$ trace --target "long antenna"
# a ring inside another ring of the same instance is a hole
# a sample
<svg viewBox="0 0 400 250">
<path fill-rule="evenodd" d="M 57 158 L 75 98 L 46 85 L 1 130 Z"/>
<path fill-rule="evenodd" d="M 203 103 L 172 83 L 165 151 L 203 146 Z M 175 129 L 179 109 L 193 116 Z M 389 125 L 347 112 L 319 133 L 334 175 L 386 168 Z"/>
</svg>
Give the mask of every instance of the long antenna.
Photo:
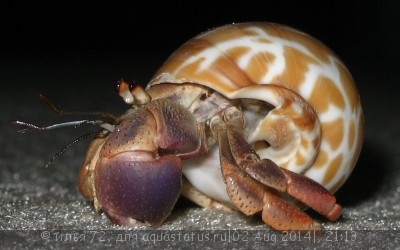
<svg viewBox="0 0 400 250">
<path fill-rule="evenodd" d="M 16 120 L 18 121 L 13 121 L 12 124 L 17 125 L 18 125 L 26 128 L 23 129 L 18 131 L 20 133 L 25 133 L 32 130 L 49 130 L 56 129 L 64 127 L 69 127 L 73 126 L 76 127 L 80 126 L 84 124 L 101 125 L 102 121 L 83 120 L 77 121 L 73 121 L 55 124 L 47 126 L 42 127 L 29 123 Z"/>
<path fill-rule="evenodd" d="M 46 95 L 40 94 L 41 100 L 45 102 L 50 108 L 54 112 L 59 115 L 93 115 L 102 116 L 101 120 L 86 120 L 72 121 L 54 124 L 47 126 L 38 126 L 34 124 L 17 120 L 11 123 L 25 128 L 18 131 L 20 133 L 25 133 L 32 130 L 46 131 L 66 127 L 78 127 L 85 124 L 97 125 L 104 129 L 101 133 L 106 134 L 113 131 L 115 126 L 118 122 L 118 118 L 113 115 L 109 113 L 103 112 L 95 112 L 73 111 L 68 111 L 61 108 L 48 98 Z M 70 142 L 57 153 L 49 160 L 45 166 L 46 168 L 49 166 L 59 157 L 74 144 L 91 135 L 100 133 L 99 132 L 90 132 L 82 135 Z"/>
<path fill-rule="evenodd" d="M 50 98 L 43 94 L 38 95 L 41 99 L 43 101 L 49 106 L 52 111 L 59 115 L 98 115 L 110 120 L 113 121 L 112 124 L 116 124 L 117 118 L 113 114 L 105 112 L 95 111 L 69 111 L 61 108 L 53 102 Z"/>
<path fill-rule="evenodd" d="M 65 122 L 42 127 L 30 123 L 17 120 L 12 122 L 12 124 L 21 126 L 25 128 L 17 132 L 24 133 L 33 130 L 50 130 L 64 127 L 68 127 L 72 126 L 76 127 L 80 126 L 84 124 L 88 124 L 97 125 L 111 132 L 114 128 L 118 121 L 118 118 L 111 113 L 94 111 L 69 111 L 61 108 L 54 102 L 50 98 L 43 94 L 40 94 L 40 99 L 47 104 L 52 111 L 61 116 L 66 115 L 89 115 L 93 116 L 94 115 L 100 116 L 104 119 L 98 120 L 84 120 Z"/>
<path fill-rule="evenodd" d="M 59 157 L 68 150 L 71 146 L 85 138 L 86 138 L 91 135 L 95 134 L 94 132 L 90 132 L 90 133 L 85 134 L 81 136 L 80 136 L 69 143 L 65 146 L 50 159 L 45 166 L 45 168 L 47 168 Z"/>
</svg>

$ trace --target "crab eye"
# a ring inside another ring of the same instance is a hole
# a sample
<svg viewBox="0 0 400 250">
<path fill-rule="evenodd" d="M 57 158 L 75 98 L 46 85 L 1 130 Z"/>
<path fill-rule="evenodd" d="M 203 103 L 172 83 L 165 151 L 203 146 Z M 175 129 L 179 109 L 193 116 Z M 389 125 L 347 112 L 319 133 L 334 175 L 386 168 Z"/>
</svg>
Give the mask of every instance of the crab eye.
<svg viewBox="0 0 400 250">
<path fill-rule="evenodd" d="M 118 92 L 123 91 L 129 90 L 129 92 L 132 92 L 135 88 L 137 85 L 138 84 L 129 83 L 123 80 L 119 81 L 118 80 L 117 86 L 117 90 Z"/>
<path fill-rule="evenodd" d="M 122 79 L 121 80 L 117 82 L 117 87 L 116 89 L 118 93 L 122 91 L 126 90 L 126 88 L 130 85 Z"/>
<path fill-rule="evenodd" d="M 117 83 L 117 89 L 118 93 L 123 99 L 127 104 L 132 104 L 134 100 L 132 95 L 131 92 L 131 84 L 128 83 L 123 80 L 122 80 Z"/>
<path fill-rule="evenodd" d="M 131 83 L 129 83 L 129 89 L 131 93 L 135 88 L 137 86 Z"/>
<path fill-rule="evenodd" d="M 119 93 L 127 91 L 132 92 L 135 88 L 137 86 L 131 83 L 129 83 L 123 80 L 119 81 L 118 80 L 117 86 L 117 90 Z"/>
</svg>

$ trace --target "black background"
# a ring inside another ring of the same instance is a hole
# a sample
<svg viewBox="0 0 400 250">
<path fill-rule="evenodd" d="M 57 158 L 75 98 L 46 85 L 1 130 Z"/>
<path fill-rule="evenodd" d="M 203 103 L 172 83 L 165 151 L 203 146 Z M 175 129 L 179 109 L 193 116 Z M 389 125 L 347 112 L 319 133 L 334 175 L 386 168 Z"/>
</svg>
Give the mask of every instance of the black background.
<svg viewBox="0 0 400 250">
<path fill-rule="evenodd" d="M 131 1 L 128 5 L 117 1 L 105 1 L 74 3 L 63 1 L 37 1 L 17 2 L 3 6 L 0 11 L 2 81 L 11 84 L 19 78 L 26 76 L 34 77 L 43 73 L 40 65 L 36 65 L 39 72 L 33 72 L 28 64 L 39 64 L 44 61 L 55 64 L 65 62 L 66 72 L 53 72 L 60 69 L 47 69 L 49 77 L 53 74 L 60 73 L 59 79 L 51 79 L 53 85 L 64 83 L 74 84 L 74 75 L 81 74 L 92 87 L 102 84 L 90 81 L 91 75 L 107 75 L 110 81 L 123 78 L 145 82 L 169 54 L 185 41 L 201 32 L 213 27 L 234 22 L 253 21 L 267 21 L 287 24 L 311 34 L 329 45 L 346 63 L 359 82 L 366 73 L 381 80 L 379 86 L 386 85 L 381 79 L 397 69 L 398 44 L 399 20 L 397 13 L 400 5 L 394 1 L 365 1 L 357 0 L 344 3 L 337 1 L 256 1 L 223 3 L 215 1 L 210 3 L 189 1 L 179 4 L 167 2 L 143 2 Z M 44 81 L 37 83 L 33 78 L 28 84 L 40 84 L 44 90 L 49 83 Z M 82 67 L 79 63 L 86 60 L 95 62 L 93 66 Z"/>
<path fill-rule="evenodd" d="M 343 205 L 347 207 L 356 207 L 370 199 L 379 199 L 381 193 L 392 191 L 399 185 L 399 151 L 400 117 L 398 96 L 400 79 L 399 60 L 400 5 L 398 1 L 265 1 L 244 1 L 225 3 L 220 2 L 188 1 L 184 3 L 131 1 L 127 4 L 120 1 L 96 1 L 79 3 L 67 1 L 3 1 L 0 7 L 0 159 L 1 168 L 0 185 L 6 186 L 11 183 L 26 182 L 33 186 L 38 185 L 51 186 L 56 181 L 73 188 L 68 192 L 76 194 L 76 177 L 88 144 L 80 144 L 73 147 L 55 163 L 56 167 L 43 170 L 45 162 L 76 135 L 82 134 L 81 130 L 64 130 L 19 135 L 16 128 L 10 125 L 10 121 L 19 119 L 42 125 L 54 123 L 60 120 L 38 98 L 38 93 L 45 93 L 62 106 L 74 110 L 99 110 L 117 113 L 123 112 L 126 108 L 115 91 L 116 82 L 121 79 L 145 85 L 152 75 L 168 56 L 183 43 L 192 37 L 213 27 L 234 22 L 263 21 L 282 23 L 304 31 L 323 41 L 341 57 L 351 71 L 360 91 L 366 119 L 366 132 L 363 150 L 355 171 L 338 195 Z M 2 204 L 10 203 L 3 194 Z"/>
</svg>

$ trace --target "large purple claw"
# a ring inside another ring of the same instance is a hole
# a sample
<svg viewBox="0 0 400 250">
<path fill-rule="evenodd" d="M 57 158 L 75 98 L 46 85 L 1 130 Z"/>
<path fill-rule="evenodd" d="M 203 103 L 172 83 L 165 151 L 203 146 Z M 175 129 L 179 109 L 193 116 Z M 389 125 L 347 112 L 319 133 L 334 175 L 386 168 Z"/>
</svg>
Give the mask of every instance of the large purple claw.
<svg viewBox="0 0 400 250">
<path fill-rule="evenodd" d="M 125 225 L 132 225 L 132 219 L 136 219 L 147 222 L 152 226 L 157 226 L 163 223 L 173 208 L 180 194 L 181 189 L 182 167 L 181 161 L 178 157 L 171 155 L 167 155 L 155 160 L 149 161 L 133 161 L 125 160 L 130 157 L 128 152 L 117 155 L 111 159 L 103 158 L 96 168 L 95 181 L 95 188 L 98 200 L 101 205 L 104 212 L 114 223 Z"/>
</svg>

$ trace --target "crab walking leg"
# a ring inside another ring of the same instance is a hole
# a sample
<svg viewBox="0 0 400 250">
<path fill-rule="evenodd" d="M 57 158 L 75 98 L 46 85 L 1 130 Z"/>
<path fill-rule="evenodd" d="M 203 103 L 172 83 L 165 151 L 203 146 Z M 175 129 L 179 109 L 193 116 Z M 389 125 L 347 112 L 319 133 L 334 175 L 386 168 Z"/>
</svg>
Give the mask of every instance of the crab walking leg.
<svg viewBox="0 0 400 250">
<path fill-rule="evenodd" d="M 273 226 L 276 230 L 322 230 L 322 226 L 319 222 L 314 220 L 304 212 L 298 208 L 286 202 L 285 200 L 274 194 L 269 192 L 264 192 L 264 205 L 262 213 L 262 220 L 266 223 Z"/>
<path fill-rule="evenodd" d="M 323 215 L 330 220 L 333 221 L 337 220 L 340 216 L 342 212 L 342 207 L 338 204 L 336 204 L 336 198 L 327 190 L 322 186 L 313 180 L 301 175 L 285 169 L 281 168 L 285 175 L 287 179 L 288 186 L 286 192 L 300 200 L 312 208 L 319 213 Z"/>
<path fill-rule="evenodd" d="M 204 194 L 197 189 L 184 177 L 183 176 L 182 181 L 181 195 L 186 198 L 190 200 L 196 204 L 204 208 L 213 208 L 217 209 L 221 211 L 229 212 L 233 212 L 234 211 L 231 207 L 224 204 L 216 200 L 215 200 Z"/>
<path fill-rule="evenodd" d="M 227 193 L 237 208 L 247 215 L 251 215 L 262 211 L 262 218 L 265 223 L 278 230 L 322 230 L 321 224 L 314 220 L 304 212 L 298 208 L 289 204 L 283 199 L 274 194 L 275 191 L 256 181 L 244 172 L 237 165 L 230 149 L 228 132 L 229 128 L 219 121 L 218 128 L 214 127 L 213 131 L 217 134 L 220 150 L 220 156 L 222 173 L 227 187 Z"/>
<path fill-rule="evenodd" d="M 272 161 L 264 159 L 259 159 L 258 155 L 254 152 L 238 130 L 232 127 L 229 127 L 227 134 L 230 149 L 237 165 L 245 171 L 249 176 L 262 183 L 279 191 L 287 193 L 301 201 L 329 219 L 332 220 L 336 220 L 340 215 L 342 210 L 340 205 L 336 204 L 336 199 L 331 193 L 318 183 L 304 176 L 279 167 Z"/>
<path fill-rule="evenodd" d="M 242 112 L 233 107 L 226 110 L 223 115 L 224 121 L 228 123 L 225 127 L 227 137 L 228 145 L 235 163 L 252 178 L 265 185 L 281 192 L 286 192 L 304 203 L 326 217 L 331 220 L 336 220 L 341 214 L 342 209 L 340 205 L 336 204 L 336 199 L 331 193 L 318 183 L 304 176 L 279 167 L 274 162 L 267 159 L 261 159 L 246 141 L 243 134 L 240 130 L 243 124 Z"/>
</svg>

